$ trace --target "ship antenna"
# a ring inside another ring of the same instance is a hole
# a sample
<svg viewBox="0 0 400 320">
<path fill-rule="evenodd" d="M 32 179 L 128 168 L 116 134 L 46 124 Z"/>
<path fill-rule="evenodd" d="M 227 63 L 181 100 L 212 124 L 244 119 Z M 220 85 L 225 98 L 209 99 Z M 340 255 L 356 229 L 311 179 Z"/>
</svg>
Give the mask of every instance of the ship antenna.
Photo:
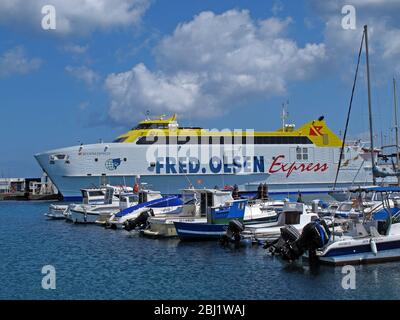
<svg viewBox="0 0 400 320">
<path fill-rule="evenodd" d="M 289 103 L 289 101 L 285 102 L 287 103 L 282 103 L 282 113 L 281 117 L 282 121 L 282 129 L 283 133 L 285 131 L 286 121 L 288 118 L 289 114 L 287 110 Z"/>
</svg>

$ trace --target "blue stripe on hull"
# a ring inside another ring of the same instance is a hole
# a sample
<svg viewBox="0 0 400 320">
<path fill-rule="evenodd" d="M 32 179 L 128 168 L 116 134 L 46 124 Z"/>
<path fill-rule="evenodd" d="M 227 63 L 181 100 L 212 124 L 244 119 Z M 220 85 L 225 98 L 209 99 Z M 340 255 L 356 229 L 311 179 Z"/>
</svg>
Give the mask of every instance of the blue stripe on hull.
<svg viewBox="0 0 400 320">
<path fill-rule="evenodd" d="M 82 202 L 83 198 L 82 196 L 71 196 L 65 197 L 64 195 L 63 200 L 63 201 L 68 202 Z"/>
<path fill-rule="evenodd" d="M 169 196 L 171 197 L 167 197 L 153 200 L 135 205 L 131 207 L 125 209 L 117 213 L 115 216 L 119 218 L 131 213 L 137 210 L 145 207 L 154 208 L 160 208 L 174 206 L 178 206 L 182 205 L 182 201 L 179 197 L 175 196 Z"/>
<path fill-rule="evenodd" d="M 188 223 L 178 222 L 174 222 L 178 237 L 182 240 L 213 240 L 218 239 L 226 233 L 227 225 L 210 224 Z"/>
<path fill-rule="evenodd" d="M 368 244 L 364 245 L 362 245 L 355 247 L 346 247 L 334 249 L 327 252 L 326 257 L 340 256 L 347 255 L 363 253 L 371 252 L 371 246 Z M 378 252 L 387 250 L 400 249 L 400 241 L 389 241 L 391 242 L 386 242 L 376 243 L 377 248 Z"/>
</svg>

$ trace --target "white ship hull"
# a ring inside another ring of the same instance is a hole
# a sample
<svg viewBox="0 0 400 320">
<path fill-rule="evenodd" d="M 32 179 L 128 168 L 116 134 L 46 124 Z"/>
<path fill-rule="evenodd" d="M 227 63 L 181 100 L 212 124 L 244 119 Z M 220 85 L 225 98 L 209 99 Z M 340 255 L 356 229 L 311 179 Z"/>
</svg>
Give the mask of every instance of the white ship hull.
<svg viewBox="0 0 400 320">
<path fill-rule="evenodd" d="M 287 194 L 300 192 L 307 193 L 328 192 L 332 188 L 335 178 L 340 150 L 334 147 L 317 147 L 313 145 L 269 145 L 255 146 L 251 157 L 241 154 L 237 149 L 233 151 L 231 146 L 222 146 L 219 156 L 214 157 L 215 163 L 203 161 L 193 165 L 189 164 L 191 158 L 177 157 L 180 165 L 170 165 L 171 157 L 148 158 L 148 147 L 133 144 L 111 143 L 79 146 L 55 150 L 41 154 L 35 156 L 40 165 L 61 192 L 66 200 L 81 198 L 80 189 L 90 187 L 108 184 L 115 185 L 133 185 L 139 176 L 141 183 L 146 183 L 152 188 L 166 194 L 176 193 L 192 184 L 196 188 L 210 188 L 237 184 L 241 190 L 255 191 L 259 183 L 267 183 L 271 194 L 278 193 Z M 361 147 L 348 147 L 345 152 L 346 158 L 346 165 L 341 168 L 337 186 L 343 188 L 353 185 L 365 185 L 372 181 L 370 165 L 365 160 L 365 153 Z M 307 148 L 308 154 L 308 161 L 297 161 L 295 152 L 298 147 Z M 238 156 L 234 163 L 227 161 L 225 157 L 228 152 Z M 61 160 L 53 160 L 55 155 L 62 155 Z M 200 152 L 208 153 L 202 148 Z M 191 151 L 189 146 L 186 153 Z M 110 165 L 114 160 L 115 166 Z"/>
<path fill-rule="evenodd" d="M 268 136 L 256 135 L 249 142 L 247 137 L 238 144 L 234 141 L 223 140 L 204 142 L 190 139 L 182 144 L 172 142 L 172 135 L 162 143 L 148 142 L 147 138 L 138 128 L 130 132 L 139 136 L 128 143 L 116 143 L 84 145 L 49 151 L 35 156 L 40 165 L 67 200 L 80 198 L 80 189 L 108 184 L 115 185 L 133 185 L 140 176 L 140 183 L 146 183 L 154 190 L 158 190 L 165 194 L 174 194 L 191 185 L 196 188 L 211 188 L 237 184 L 240 190 L 255 191 L 260 183 L 266 183 L 271 194 L 278 193 L 282 194 L 328 192 L 332 188 L 339 163 L 341 141 L 330 132 L 323 121 L 312 122 L 291 133 L 273 133 Z M 337 185 L 338 189 L 356 185 L 370 184 L 372 180 L 370 155 L 360 144 L 345 147 Z M 147 134 L 151 136 L 151 129 Z"/>
</svg>

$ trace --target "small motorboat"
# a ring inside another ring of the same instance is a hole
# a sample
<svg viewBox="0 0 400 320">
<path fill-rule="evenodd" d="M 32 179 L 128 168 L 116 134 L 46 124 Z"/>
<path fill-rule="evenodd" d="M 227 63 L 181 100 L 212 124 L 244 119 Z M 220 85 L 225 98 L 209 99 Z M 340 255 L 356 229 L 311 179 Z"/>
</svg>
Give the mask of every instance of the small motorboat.
<svg viewBox="0 0 400 320">
<path fill-rule="evenodd" d="M 95 205 L 104 203 L 104 201 L 106 190 L 105 188 L 91 188 L 87 189 L 81 189 L 82 197 L 82 205 Z M 72 207 L 77 206 L 77 204 L 64 205 L 54 204 L 49 205 L 49 211 L 44 215 L 50 219 L 65 219 L 69 221 L 73 221 L 72 220 L 70 209 Z"/>
<path fill-rule="evenodd" d="M 48 219 L 57 220 L 62 220 L 67 218 L 69 207 L 68 205 L 63 205 L 51 204 L 49 207 L 49 212 L 48 212 L 44 214 Z"/>
<path fill-rule="evenodd" d="M 82 189 L 83 203 L 81 204 L 71 204 L 69 207 L 69 218 L 72 222 L 77 223 L 82 223 L 84 224 L 100 222 L 100 224 L 102 220 L 107 220 L 108 217 L 114 213 L 120 211 L 120 201 L 118 197 L 114 194 L 115 189 L 112 187 L 106 187 L 105 190 L 101 189 Z M 98 199 L 102 194 L 102 201 Z M 92 199 L 95 197 L 97 199 Z"/>
<path fill-rule="evenodd" d="M 309 212 L 307 204 L 302 203 L 286 202 L 277 220 L 273 222 L 255 224 L 253 225 L 246 225 L 244 231 L 241 232 L 241 239 L 243 240 L 255 242 L 262 242 L 274 240 L 280 237 L 281 233 L 280 231 L 282 227 L 290 225 L 300 232 L 311 221 L 319 219 L 318 213 Z"/>
<path fill-rule="evenodd" d="M 128 229 L 133 229 L 138 225 L 144 225 L 149 216 L 156 216 L 170 214 L 180 214 L 182 211 L 182 200 L 180 196 L 173 195 L 163 197 L 159 191 L 147 190 L 141 190 L 139 193 L 139 202 L 134 205 L 124 209 L 113 213 L 107 221 L 107 227 L 115 229 L 122 229 L 126 224 Z"/>
</svg>

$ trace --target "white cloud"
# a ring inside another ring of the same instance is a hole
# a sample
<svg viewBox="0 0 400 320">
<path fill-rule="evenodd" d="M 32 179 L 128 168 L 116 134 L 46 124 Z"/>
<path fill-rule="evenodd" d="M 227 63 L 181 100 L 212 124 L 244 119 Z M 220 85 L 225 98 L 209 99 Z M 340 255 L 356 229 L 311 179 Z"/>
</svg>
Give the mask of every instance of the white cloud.
<svg viewBox="0 0 400 320">
<path fill-rule="evenodd" d="M 371 67 L 373 74 L 373 80 L 378 83 L 392 75 L 400 72 L 400 59 L 398 58 L 400 54 L 400 21 L 397 16 L 400 11 L 400 1 L 396 0 L 354 0 L 350 2 L 356 8 L 356 30 L 347 30 L 343 29 L 341 23 L 343 16 L 341 13 L 341 9 L 344 5 L 349 4 L 347 0 L 325 1 L 310 0 L 311 5 L 320 16 L 325 24 L 324 36 L 324 40 L 329 58 L 333 66 L 340 66 L 344 70 L 348 70 L 347 65 L 354 65 L 354 60 L 360 44 L 364 24 L 368 25 L 369 42 L 371 59 Z"/>
<path fill-rule="evenodd" d="M 64 51 L 67 52 L 74 54 L 78 54 L 78 55 L 86 53 L 89 47 L 88 45 L 84 45 L 68 44 L 69 45 L 65 45 L 63 48 Z"/>
<path fill-rule="evenodd" d="M 83 82 L 90 87 L 92 87 L 95 83 L 99 81 L 100 77 L 96 72 L 85 66 L 73 67 L 75 66 L 66 66 L 65 69 L 67 73 L 79 80 Z"/>
<path fill-rule="evenodd" d="M 23 46 L 17 46 L 3 53 L 0 57 L 0 76 L 3 77 L 14 74 L 26 74 L 36 70 L 39 68 L 42 62 L 39 58 L 27 58 L 25 50 Z"/>
<path fill-rule="evenodd" d="M 276 0 L 276 2 L 275 0 L 271 9 L 271 13 L 272 11 L 273 15 L 276 15 L 280 13 L 280 12 L 284 10 L 284 6 L 282 2 L 280 0 Z"/>
<path fill-rule="evenodd" d="M 301 48 L 291 39 L 287 38 L 284 34 L 292 19 L 271 18 L 261 21 L 252 20 L 248 11 L 231 10 L 217 16 L 212 12 L 203 12 L 194 17 L 192 21 L 178 25 L 172 35 L 164 37 L 154 51 L 158 67 L 157 71 L 151 71 L 145 65 L 140 64 L 125 72 L 109 75 L 106 81 L 106 86 L 111 98 L 110 117 L 121 124 L 138 117 L 148 109 L 154 114 L 176 112 L 184 116 L 189 114 L 206 117 L 226 113 L 249 98 L 264 98 L 285 93 L 288 81 L 304 80 L 311 77 L 325 59 L 325 48 L 323 44 L 307 44 Z"/>
<path fill-rule="evenodd" d="M 2 0 L 0 3 L 0 23 L 10 25 L 19 29 L 36 30 L 41 30 L 41 21 L 44 16 L 41 12 L 42 6 L 50 4 L 56 8 L 56 34 L 87 33 L 97 29 L 108 29 L 113 27 L 130 26 L 138 23 L 150 4 L 150 0 L 115 0 L 111 1 L 107 0 L 53 0 L 49 2 L 48 0 Z"/>
</svg>

